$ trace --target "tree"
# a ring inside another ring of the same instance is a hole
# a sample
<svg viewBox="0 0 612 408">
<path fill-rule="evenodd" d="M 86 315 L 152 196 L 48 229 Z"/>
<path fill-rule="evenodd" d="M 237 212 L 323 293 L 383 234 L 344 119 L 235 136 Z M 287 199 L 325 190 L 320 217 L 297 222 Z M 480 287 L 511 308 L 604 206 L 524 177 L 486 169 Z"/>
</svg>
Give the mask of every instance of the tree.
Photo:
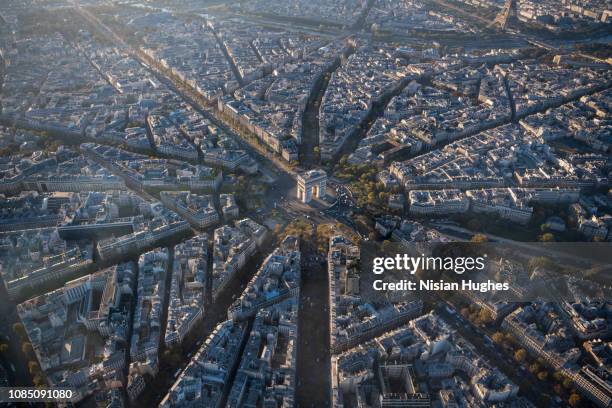
<svg viewBox="0 0 612 408">
<path fill-rule="evenodd" d="M 569 390 L 570 389 L 572 388 L 573 384 L 572 380 L 569 378 L 565 378 L 562 383 L 563 387 Z"/>
<path fill-rule="evenodd" d="M 22 344 L 22 351 L 28 358 L 32 358 L 35 357 L 33 347 L 31 343 L 27 342 L 26 342 Z"/>
<path fill-rule="evenodd" d="M 488 242 L 488 238 L 486 235 L 482 234 L 475 234 L 471 239 L 472 242 L 477 243 L 483 243 Z"/>
<path fill-rule="evenodd" d="M 546 371 L 540 371 L 537 375 L 538 379 L 541 381 L 545 381 L 548 377 L 548 372 Z"/>
<path fill-rule="evenodd" d="M 329 240 L 334 233 L 333 228 L 330 224 L 319 224 L 316 228 L 316 237 L 317 245 L 319 252 L 326 252 L 329 244 Z"/>
<path fill-rule="evenodd" d="M 274 231 L 274 235 L 279 235 L 282 230 L 282 226 L 279 222 L 278 224 L 276 224 L 273 231 Z"/>
<path fill-rule="evenodd" d="M 520 349 L 515 352 L 514 357 L 517 362 L 523 362 L 525 359 L 527 354 L 525 350 L 524 349 Z"/>
<path fill-rule="evenodd" d="M 500 344 L 503 343 L 504 337 L 503 333 L 499 332 L 497 332 L 492 335 L 492 339 L 496 344 Z"/>
<path fill-rule="evenodd" d="M 569 406 L 575 407 L 579 405 L 581 400 L 580 396 L 578 394 L 574 393 L 572 393 L 569 398 L 567 402 L 571 405 Z"/>
<path fill-rule="evenodd" d="M 563 390 L 562 386 L 559 384 L 555 384 L 553 388 L 554 390 L 557 395 L 561 395 Z"/>
<path fill-rule="evenodd" d="M 536 373 L 540 370 L 540 365 L 537 363 L 532 363 L 534 364 L 530 364 L 528 368 L 530 372 L 535 374 Z"/>
<path fill-rule="evenodd" d="M 375 203 L 376 201 L 376 196 L 374 192 L 369 192 L 367 197 L 368 203 L 369 204 L 371 205 Z"/>
<path fill-rule="evenodd" d="M 29 361 L 28 364 L 28 369 L 31 375 L 34 376 L 39 373 L 40 373 L 40 368 L 37 362 L 33 361 Z"/>
<path fill-rule="evenodd" d="M 554 372 L 553 377 L 556 381 L 561 382 L 565 379 L 565 377 L 563 373 L 559 371 L 555 371 L 555 374 Z"/>
<path fill-rule="evenodd" d="M 383 252 L 388 253 L 392 248 L 393 247 L 391 241 L 390 241 L 386 239 L 382 242 L 382 248 Z"/>
<path fill-rule="evenodd" d="M 536 268 L 550 269 L 554 269 L 555 268 L 555 264 L 551 259 L 544 257 L 534 257 L 529 260 L 528 265 L 529 270 L 532 271 Z"/>
<path fill-rule="evenodd" d="M 555 238 L 553 234 L 551 233 L 545 233 L 541 235 L 540 234 L 539 240 L 542 242 L 555 242 Z"/>
<path fill-rule="evenodd" d="M 26 337 L 26 332 L 24 327 L 22 323 L 16 323 L 14 324 L 13 325 L 13 331 L 16 333 L 23 339 Z"/>
<path fill-rule="evenodd" d="M 37 387 L 39 387 L 45 385 L 45 380 L 42 374 L 38 374 L 33 377 L 33 384 Z"/>
<path fill-rule="evenodd" d="M 493 318 L 491 312 L 488 310 L 483 308 L 481 309 L 480 310 L 478 316 L 479 319 L 482 323 L 487 324 L 491 323 L 493 320 Z"/>
</svg>

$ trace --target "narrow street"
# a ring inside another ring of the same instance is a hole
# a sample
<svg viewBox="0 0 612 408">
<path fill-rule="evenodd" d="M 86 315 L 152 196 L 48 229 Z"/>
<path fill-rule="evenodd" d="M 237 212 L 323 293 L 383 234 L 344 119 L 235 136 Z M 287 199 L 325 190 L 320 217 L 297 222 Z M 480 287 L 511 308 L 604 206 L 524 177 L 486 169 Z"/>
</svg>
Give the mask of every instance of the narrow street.
<svg viewBox="0 0 612 408">
<path fill-rule="evenodd" d="M 302 167 L 309 169 L 318 164 L 318 158 L 315 154 L 314 150 L 319 144 L 319 110 L 322 98 L 328 85 L 331 73 L 326 73 L 321 76 L 315 85 L 307 103 L 303 116 L 302 123 L 302 142 L 299 147 L 300 153 L 300 162 Z"/>
<path fill-rule="evenodd" d="M 165 349 L 164 336 L 167 324 L 168 314 L 168 309 L 172 279 L 174 264 L 174 246 L 170 246 L 166 248 L 168 252 L 168 259 L 164 279 L 164 296 L 162 310 L 162 314 L 160 326 L 159 353 L 161 354 Z"/>
<path fill-rule="evenodd" d="M 133 330 L 133 318 L 137 305 L 137 298 L 136 294 L 137 288 L 137 284 L 139 277 L 139 270 L 137 261 L 131 261 L 131 266 L 134 272 L 134 277 L 131 288 L 133 293 L 130 297 L 129 311 L 128 334 L 127 338 L 126 345 L 130 345 L 132 340 Z M 129 371 L 129 367 L 132 362 L 128 346 L 126 349 L 126 360 L 125 365 L 123 369 L 123 375 L 127 378 Z M 124 388 L 123 392 L 127 402 L 128 400 L 127 391 Z"/>
<path fill-rule="evenodd" d="M 343 59 L 348 57 L 354 51 L 353 47 L 346 47 L 343 51 L 342 55 L 337 57 L 324 73 L 319 77 L 313 87 L 304 111 L 302 121 L 302 140 L 299 147 L 300 153 L 300 167 L 307 170 L 320 165 L 319 159 L 315 153 L 314 149 L 319 146 L 319 141 L 320 129 L 319 125 L 320 117 L 319 118 L 320 107 L 333 73 L 341 66 Z"/>
<path fill-rule="evenodd" d="M 230 66 L 233 73 L 235 77 L 239 83 L 241 87 L 245 86 L 245 82 L 239 68 L 238 67 L 227 46 L 223 40 L 217 32 L 213 30 L 213 35 L 214 35 L 221 50 Z"/>
</svg>

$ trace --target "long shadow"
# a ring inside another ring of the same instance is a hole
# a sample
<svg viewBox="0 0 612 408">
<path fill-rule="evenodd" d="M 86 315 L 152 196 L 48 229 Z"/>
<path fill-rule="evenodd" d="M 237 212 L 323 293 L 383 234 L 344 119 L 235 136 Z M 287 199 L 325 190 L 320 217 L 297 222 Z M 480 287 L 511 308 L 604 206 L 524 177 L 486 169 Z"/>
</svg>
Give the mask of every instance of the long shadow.
<svg viewBox="0 0 612 408">
<path fill-rule="evenodd" d="M 298 407 L 330 407 L 331 373 L 329 319 L 329 295 L 328 272 L 319 261 L 309 261 L 310 256 L 315 255 L 316 251 L 309 248 L 302 248 L 302 273 L 299 306 L 297 369 L 297 375 L 296 402 Z M 308 246 L 303 244 L 302 247 Z"/>
<path fill-rule="evenodd" d="M 6 367 L 11 385 L 26 386 L 32 387 L 32 378 L 29 372 L 26 358 L 21 349 L 21 343 L 17 335 L 13 330 L 13 325 L 20 322 L 16 309 L 15 303 L 10 300 L 5 286 L 3 277 L 0 276 L 0 329 L 9 347 L 8 351 L 2 355 L 3 362 L 7 363 Z"/>
<path fill-rule="evenodd" d="M 309 169 L 320 164 L 318 156 L 314 153 L 314 149 L 319 146 L 319 137 L 320 133 L 319 120 L 319 115 L 321 103 L 327 89 L 332 74 L 340 67 L 342 63 L 348 56 L 354 52 L 354 47 L 349 46 L 344 48 L 341 55 L 337 57 L 317 79 L 310 94 L 303 114 L 302 123 L 302 140 L 300 146 L 300 165 L 305 169 Z"/>
</svg>

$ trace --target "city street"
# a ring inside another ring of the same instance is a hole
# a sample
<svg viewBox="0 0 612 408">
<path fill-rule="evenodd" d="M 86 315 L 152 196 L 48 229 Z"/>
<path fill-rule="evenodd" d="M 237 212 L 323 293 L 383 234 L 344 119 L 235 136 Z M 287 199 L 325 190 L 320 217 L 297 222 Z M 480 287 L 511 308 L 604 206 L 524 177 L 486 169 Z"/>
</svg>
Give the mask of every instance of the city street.
<svg viewBox="0 0 612 408">
<path fill-rule="evenodd" d="M 301 408 L 330 407 L 329 393 L 323 391 L 331 388 L 330 370 L 329 297 L 328 274 L 325 259 L 317 252 L 303 251 L 302 256 L 302 273 L 300 297 L 300 312 L 297 369 L 298 383 L 296 391 L 297 406 Z M 314 235 L 313 241 L 317 239 Z"/>
</svg>

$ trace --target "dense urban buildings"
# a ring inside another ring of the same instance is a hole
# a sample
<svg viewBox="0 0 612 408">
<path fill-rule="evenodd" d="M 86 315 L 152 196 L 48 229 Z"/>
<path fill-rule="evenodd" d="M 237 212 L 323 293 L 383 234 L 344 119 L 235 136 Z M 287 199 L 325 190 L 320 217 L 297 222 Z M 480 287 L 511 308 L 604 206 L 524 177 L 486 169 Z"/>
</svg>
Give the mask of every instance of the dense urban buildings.
<svg viewBox="0 0 612 408">
<path fill-rule="evenodd" d="M 612 185 L 612 104 L 611 3 L 604 0 L 256 0 L 238 2 L 181 0 L 113 1 L 3 0 L 0 13 L 0 386 L 73 389 L 70 399 L 54 401 L 60 406 L 115 407 L 278 407 L 612 407 Z M 374 260 L 465 258 L 466 252 L 485 258 L 483 270 L 454 274 L 445 267 L 373 270 Z M 509 289 L 471 289 L 482 282 Z M 406 289 L 416 282 L 427 289 Z"/>
</svg>

